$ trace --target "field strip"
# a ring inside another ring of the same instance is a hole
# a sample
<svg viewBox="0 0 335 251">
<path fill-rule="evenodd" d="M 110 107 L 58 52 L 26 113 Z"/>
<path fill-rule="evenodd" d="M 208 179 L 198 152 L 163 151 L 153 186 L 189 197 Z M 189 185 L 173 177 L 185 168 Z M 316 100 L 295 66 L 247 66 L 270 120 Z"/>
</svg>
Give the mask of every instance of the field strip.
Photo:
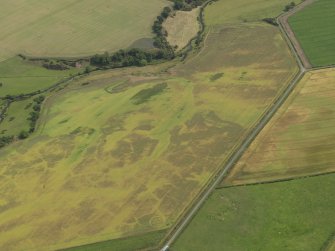
<svg viewBox="0 0 335 251">
<path fill-rule="evenodd" d="M 335 173 L 335 171 L 329 171 L 331 172 L 326 172 L 309 175 L 301 176 L 286 178 L 272 180 L 266 181 L 256 182 L 240 184 L 234 185 L 220 186 L 215 189 L 223 189 L 232 187 L 251 186 L 267 184 L 277 183 L 281 182 L 285 182 L 297 180 L 305 179 L 313 177 L 323 176 L 330 175 Z"/>
</svg>

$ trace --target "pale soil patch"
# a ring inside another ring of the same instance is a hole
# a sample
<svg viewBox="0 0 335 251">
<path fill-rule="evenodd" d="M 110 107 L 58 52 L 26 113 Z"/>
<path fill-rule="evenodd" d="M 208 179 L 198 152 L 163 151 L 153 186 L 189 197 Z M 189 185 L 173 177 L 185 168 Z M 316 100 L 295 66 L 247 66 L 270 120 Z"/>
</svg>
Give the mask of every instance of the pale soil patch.
<svg viewBox="0 0 335 251">
<path fill-rule="evenodd" d="M 178 46 L 178 50 L 184 48 L 191 39 L 196 36 L 196 35 L 199 30 L 199 22 L 196 20 L 199 15 L 199 8 L 188 11 L 180 11 L 176 12 L 175 16 L 168 18 L 163 25 L 168 33 L 167 41 L 173 46 Z"/>
</svg>

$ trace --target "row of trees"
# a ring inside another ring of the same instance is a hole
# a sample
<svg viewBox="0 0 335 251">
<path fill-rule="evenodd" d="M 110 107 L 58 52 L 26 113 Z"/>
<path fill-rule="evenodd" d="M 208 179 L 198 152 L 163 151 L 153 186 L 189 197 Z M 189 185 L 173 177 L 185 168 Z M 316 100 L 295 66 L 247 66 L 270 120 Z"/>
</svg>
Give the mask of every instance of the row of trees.
<svg viewBox="0 0 335 251">
<path fill-rule="evenodd" d="M 187 11 L 192 10 L 192 9 L 202 5 L 207 0 L 173 0 L 174 3 L 173 8 L 176 10 L 180 10 Z"/>
<path fill-rule="evenodd" d="M 123 50 L 110 54 L 107 52 L 103 54 L 97 54 L 90 58 L 90 63 L 95 66 L 102 67 L 115 68 L 133 66 L 144 66 L 153 62 L 161 60 L 169 60 L 174 58 L 175 56 L 174 50 L 168 42 L 166 37 L 168 35 L 166 31 L 163 27 L 164 22 L 171 14 L 173 10 L 186 10 L 190 10 L 203 4 L 207 0 L 173 0 L 173 9 L 169 7 L 165 7 L 162 11 L 160 15 L 156 19 L 152 27 L 152 30 L 155 35 L 154 39 L 154 43 L 155 49 L 147 50 L 137 49 Z M 85 72 L 88 73 L 92 70 L 86 68 Z"/>
<path fill-rule="evenodd" d="M 114 68 L 132 66 L 144 66 L 155 61 L 166 59 L 170 59 L 174 56 L 167 50 L 159 49 L 155 49 L 146 51 L 139 49 L 134 48 L 129 50 L 120 50 L 112 54 L 110 54 L 107 52 L 103 54 L 98 54 L 90 58 L 90 64 L 102 67 L 100 66 L 107 66 L 110 68 Z"/>
<path fill-rule="evenodd" d="M 30 127 L 29 132 L 24 132 L 24 131 L 20 133 L 19 138 L 25 138 L 29 136 L 29 133 L 31 133 L 35 131 L 36 124 L 40 114 L 42 104 L 45 99 L 46 98 L 42 95 L 33 99 L 34 102 L 32 106 L 34 111 L 30 112 L 28 119 L 30 122 Z"/>
</svg>

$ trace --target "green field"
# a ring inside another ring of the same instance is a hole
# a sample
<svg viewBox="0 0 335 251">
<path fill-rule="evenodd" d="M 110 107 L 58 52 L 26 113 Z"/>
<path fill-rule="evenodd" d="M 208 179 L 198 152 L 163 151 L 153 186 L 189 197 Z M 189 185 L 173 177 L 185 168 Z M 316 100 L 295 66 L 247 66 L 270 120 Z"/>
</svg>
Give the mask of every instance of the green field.
<svg viewBox="0 0 335 251">
<path fill-rule="evenodd" d="M 73 57 L 90 55 L 107 51 L 113 51 L 130 46 L 134 42 L 140 39 L 152 37 L 151 28 L 153 21 L 163 8 L 170 3 L 164 0 L 148 0 L 144 1 L 140 0 L 97 0 L 93 2 L 89 0 L 67 0 L 47 1 L 25 0 L 1 0 L 0 19 L 0 30 L 1 38 L 0 61 L 21 53 L 33 56 L 50 57 Z"/>
<path fill-rule="evenodd" d="M 264 18 L 269 17 L 275 17 L 282 13 L 284 6 L 293 1 L 290 0 L 233 0 L 219 0 L 221 1 L 214 2 L 206 8 L 206 24 L 211 26 L 214 25 L 245 23 L 251 22 L 260 21 Z"/>
<path fill-rule="evenodd" d="M 335 150 L 334 146 L 335 138 L 335 120 L 334 116 L 335 110 L 335 103 L 334 99 L 335 89 L 335 69 L 325 70 L 313 71 L 306 73 L 304 77 L 288 100 L 280 109 L 275 116 L 263 130 L 232 171 L 227 178 L 223 181 L 223 185 L 241 184 L 275 180 L 333 172 L 335 171 Z"/>
<path fill-rule="evenodd" d="M 335 65 L 335 34 L 334 30 L 335 16 L 335 1 L 331 0 L 319 0 L 305 8 L 289 18 L 289 22 L 295 34 L 308 58 L 313 66 L 318 66 Z"/>
<path fill-rule="evenodd" d="M 38 90 L 42 90 L 48 87 L 69 76 L 83 70 L 84 69 L 80 69 L 72 68 L 68 70 L 49 70 L 36 63 L 21 59 L 20 57 L 14 57 L 0 63 L 0 83 L 2 83 L 0 90 L 0 97 L 3 97 L 7 95 L 16 95 L 30 93 Z"/>
<path fill-rule="evenodd" d="M 216 190 L 201 209 L 181 236 L 173 246 L 172 251 L 192 251 L 196 250 L 221 251 L 259 250 L 290 251 L 313 251 L 320 250 L 333 234 L 335 229 L 335 198 L 333 194 L 335 189 L 335 174 L 277 183 L 249 186 L 245 186 L 226 188 Z"/>
<path fill-rule="evenodd" d="M 37 131 L 26 140 L 0 150 L 0 173 L 2 181 L 0 187 L 2 210 L 0 214 L 0 250 L 52 250 L 124 237 L 150 231 L 165 229 L 173 225 L 179 216 L 209 179 L 221 166 L 236 144 L 242 140 L 256 121 L 296 72 L 295 63 L 277 29 L 261 23 L 255 23 L 241 27 L 218 27 L 209 34 L 203 51 L 183 64 L 162 72 L 163 65 L 107 71 L 93 74 L 72 84 L 63 90 L 54 94 L 46 100 Z M 259 46 L 266 39 L 266 46 Z"/>
<path fill-rule="evenodd" d="M 32 112 L 32 99 L 26 99 L 26 100 L 14 102 L 9 108 L 7 112 L 7 114 L 5 118 L 0 124 L 0 137 L 3 136 L 18 136 L 21 131 L 26 130 L 24 131 L 29 131 L 29 121 L 27 120 L 30 112 Z"/>
</svg>

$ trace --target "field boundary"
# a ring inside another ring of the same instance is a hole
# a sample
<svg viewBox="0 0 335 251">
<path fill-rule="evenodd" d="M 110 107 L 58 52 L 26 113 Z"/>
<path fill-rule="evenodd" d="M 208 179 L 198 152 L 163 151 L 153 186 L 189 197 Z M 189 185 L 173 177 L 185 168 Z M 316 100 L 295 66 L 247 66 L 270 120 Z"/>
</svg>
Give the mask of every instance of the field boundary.
<svg viewBox="0 0 335 251">
<path fill-rule="evenodd" d="M 65 248 L 63 249 L 57 249 L 54 251 L 71 251 L 71 250 L 76 248 L 92 246 L 102 243 L 111 241 L 124 240 L 125 240 L 132 237 L 137 238 L 135 237 L 140 237 L 146 234 L 158 232 L 163 232 L 168 230 L 168 228 L 161 228 L 163 229 L 152 230 L 143 232 L 139 232 L 128 236 L 126 236 L 119 238 L 109 239 L 101 241 L 93 242 L 94 243 L 83 244 Z M 143 249 L 138 250 L 140 251 L 149 251 L 157 249 L 159 247 L 155 246 L 157 247 L 150 247 Z"/>
<path fill-rule="evenodd" d="M 223 186 L 219 186 L 216 188 L 217 190 L 234 187 L 253 186 L 260 185 L 276 183 L 285 182 L 291 181 L 298 180 L 306 179 L 321 176 L 325 176 L 333 174 L 335 174 L 335 171 L 328 171 L 330 172 L 326 172 L 313 174 L 301 176 L 292 177 L 277 179 L 265 181 L 255 182 L 253 182 L 241 184 Z"/>
</svg>

